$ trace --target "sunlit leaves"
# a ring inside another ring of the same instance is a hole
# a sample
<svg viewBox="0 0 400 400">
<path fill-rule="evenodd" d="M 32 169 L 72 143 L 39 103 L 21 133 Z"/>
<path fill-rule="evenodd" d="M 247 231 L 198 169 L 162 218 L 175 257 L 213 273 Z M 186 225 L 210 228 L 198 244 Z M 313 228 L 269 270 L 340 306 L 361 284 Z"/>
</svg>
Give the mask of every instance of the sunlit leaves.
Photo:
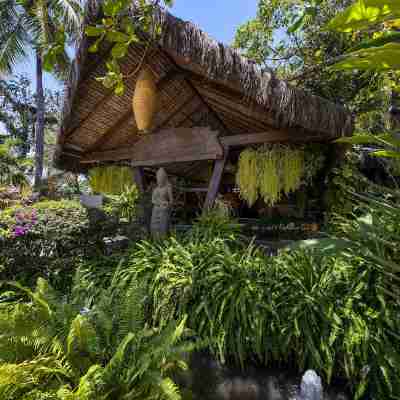
<svg viewBox="0 0 400 400">
<path fill-rule="evenodd" d="M 337 70 L 366 70 L 387 71 L 400 69 L 400 43 L 388 43 L 383 46 L 364 49 L 351 53 L 342 61 L 335 64 L 333 68 Z"/>
<path fill-rule="evenodd" d="M 400 139 L 388 133 L 376 135 L 370 134 L 359 134 L 349 137 L 344 137 L 336 140 L 336 143 L 344 143 L 357 145 L 360 144 L 372 144 L 389 146 L 398 147 L 400 148 Z"/>
<path fill-rule="evenodd" d="M 371 25 L 380 23 L 389 20 L 400 18 L 400 2 L 397 0 L 357 0 L 354 5 L 351 6 L 331 20 L 328 26 L 328 28 L 344 32 L 348 32 L 365 29 Z"/>
<path fill-rule="evenodd" d="M 43 69 L 48 72 L 51 72 L 56 65 L 60 62 L 63 62 L 59 59 L 64 57 L 65 52 L 66 42 L 66 35 L 64 29 L 61 28 L 60 30 L 56 32 L 55 37 L 51 43 L 47 47 L 43 52 Z"/>
<path fill-rule="evenodd" d="M 371 153 L 374 156 L 378 157 L 391 158 L 400 159 L 400 152 L 385 150 L 379 150 Z"/>
<path fill-rule="evenodd" d="M 108 30 L 110 31 L 106 32 L 106 37 L 109 42 L 128 43 L 129 45 L 129 41 L 132 39 L 129 36 L 122 32 L 121 32 L 114 30 Z"/>
<path fill-rule="evenodd" d="M 381 31 L 374 34 L 372 39 L 368 39 L 364 41 L 360 44 L 351 49 L 351 51 L 355 51 L 374 47 L 382 46 L 389 43 L 394 42 L 400 42 L 400 32 L 396 31 Z"/>
<path fill-rule="evenodd" d="M 90 53 L 97 53 L 103 41 L 105 41 L 112 44 L 109 60 L 107 64 L 107 71 L 106 75 L 96 79 L 109 89 L 113 89 L 116 95 L 120 95 L 124 93 L 124 80 L 126 77 L 120 71 L 119 63 L 126 55 L 131 44 L 140 42 L 139 33 L 147 33 L 151 40 L 160 33 L 158 27 L 152 25 L 152 16 L 156 2 L 147 3 L 141 0 L 137 5 L 134 17 L 128 17 L 126 12 L 132 3 L 128 0 L 106 0 L 102 6 L 105 17 L 98 24 L 86 27 L 85 32 L 88 37 L 97 38 L 91 44 L 89 48 Z M 171 4 L 171 1 L 163 1 L 167 5 Z"/>
<path fill-rule="evenodd" d="M 103 34 L 104 30 L 102 27 L 98 26 L 87 26 L 85 30 L 86 35 L 90 37 L 95 37 L 100 36 Z"/>
<path fill-rule="evenodd" d="M 321 4 L 323 2 L 320 0 L 314 0 L 312 1 L 311 2 L 311 6 L 304 7 L 303 11 L 301 12 L 299 16 L 297 16 L 293 19 L 292 23 L 293 24 L 288 27 L 287 32 L 290 34 L 296 33 L 298 31 L 305 25 L 308 20 L 315 18 L 318 12 L 318 10 L 317 6 Z"/>
</svg>

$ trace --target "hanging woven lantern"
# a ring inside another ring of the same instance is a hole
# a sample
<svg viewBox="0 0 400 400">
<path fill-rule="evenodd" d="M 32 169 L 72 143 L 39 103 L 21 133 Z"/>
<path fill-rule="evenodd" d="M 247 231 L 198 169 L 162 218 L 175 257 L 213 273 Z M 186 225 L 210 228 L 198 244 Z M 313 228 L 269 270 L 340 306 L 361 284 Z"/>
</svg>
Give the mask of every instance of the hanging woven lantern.
<svg viewBox="0 0 400 400">
<path fill-rule="evenodd" d="M 146 133 L 150 131 L 152 127 L 157 105 L 157 89 L 154 77 L 151 71 L 147 68 L 143 68 L 139 74 L 136 84 L 132 105 L 137 127 L 139 132 Z"/>
</svg>

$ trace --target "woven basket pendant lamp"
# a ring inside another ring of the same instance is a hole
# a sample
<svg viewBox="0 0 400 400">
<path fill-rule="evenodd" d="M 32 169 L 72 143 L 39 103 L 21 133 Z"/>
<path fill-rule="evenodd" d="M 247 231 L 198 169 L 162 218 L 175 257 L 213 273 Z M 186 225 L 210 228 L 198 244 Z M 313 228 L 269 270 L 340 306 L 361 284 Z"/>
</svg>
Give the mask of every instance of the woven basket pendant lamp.
<svg viewBox="0 0 400 400">
<path fill-rule="evenodd" d="M 140 72 L 136 84 L 132 104 L 137 127 L 140 133 L 147 133 L 151 131 L 156 110 L 157 104 L 157 89 L 154 76 L 148 68 L 143 68 Z"/>
</svg>

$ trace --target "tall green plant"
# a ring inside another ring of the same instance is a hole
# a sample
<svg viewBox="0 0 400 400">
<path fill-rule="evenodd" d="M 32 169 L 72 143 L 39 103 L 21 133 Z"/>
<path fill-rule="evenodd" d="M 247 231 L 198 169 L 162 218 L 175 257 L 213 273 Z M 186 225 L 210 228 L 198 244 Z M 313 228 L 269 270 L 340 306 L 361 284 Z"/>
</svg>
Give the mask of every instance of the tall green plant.
<svg viewBox="0 0 400 400">
<path fill-rule="evenodd" d="M 133 282 L 147 281 L 146 320 L 157 327 L 188 314 L 188 327 L 209 343 L 209 348 L 223 362 L 232 362 L 244 367 L 253 360 L 268 366 L 290 366 L 300 371 L 314 367 L 328 382 L 333 378 L 346 378 L 356 399 L 367 393 L 376 398 L 393 398 L 399 389 L 400 339 L 397 335 L 399 304 L 394 302 L 387 292 L 385 272 L 359 257 L 336 257 L 308 251 L 286 252 L 274 258 L 268 257 L 252 246 L 244 246 L 237 241 L 223 236 L 210 237 L 198 230 L 195 235 L 167 239 L 158 243 L 144 242 L 137 245 L 116 275 L 121 287 L 128 287 Z M 390 348 L 390 358 L 385 351 Z"/>
</svg>

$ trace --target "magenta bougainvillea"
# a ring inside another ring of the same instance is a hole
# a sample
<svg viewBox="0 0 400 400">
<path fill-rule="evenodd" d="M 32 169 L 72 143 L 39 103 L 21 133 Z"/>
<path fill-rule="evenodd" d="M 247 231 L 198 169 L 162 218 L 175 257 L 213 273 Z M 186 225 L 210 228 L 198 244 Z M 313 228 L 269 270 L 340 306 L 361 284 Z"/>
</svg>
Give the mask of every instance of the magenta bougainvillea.
<svg viewBox="0 0 400 400">
<path fill-rule="evenodd" d="M 37 213 L 35 209 L 32 209 L 27 211 L 23 210 L 20 210 L 15 213 L 15 225 L 11 229 L 11 235 L 15 238 L 26 235 L 33 227 L 37 222 Z"/>
</svg>

